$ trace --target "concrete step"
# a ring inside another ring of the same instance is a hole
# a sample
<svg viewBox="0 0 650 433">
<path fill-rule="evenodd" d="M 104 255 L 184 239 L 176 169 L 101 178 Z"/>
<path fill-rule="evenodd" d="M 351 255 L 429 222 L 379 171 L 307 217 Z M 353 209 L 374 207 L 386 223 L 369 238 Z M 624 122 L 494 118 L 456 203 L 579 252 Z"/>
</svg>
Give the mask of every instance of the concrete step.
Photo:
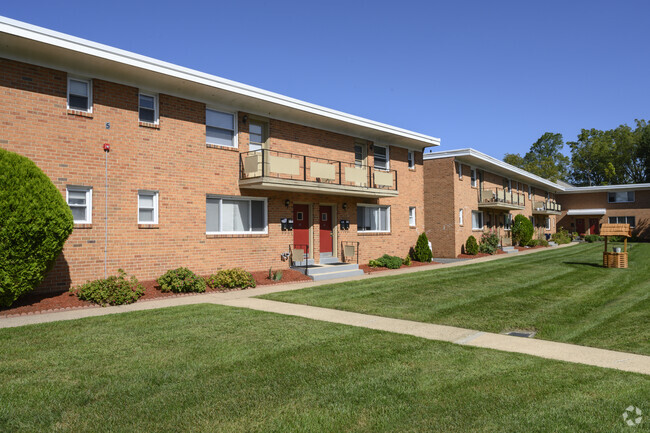
<svg viewBox="0 0 650 433">
<path fill-rule="evenodd" d="M 364 274 L 363 270 L 359 269 L 351 269 L 353 270 L 340 271 L 336 271 L 316 274 L 314 275 L 308 275 L 315 281 L 319 281 L 349 277 L 362 275 Z"/>
<path fill-rule="evenodd" d="M 321 254 L 320 260 L 320 264 L 332 264 L 340 262 L 338 261 L 340 260 L 336 257 L 327 256 L 325 257 Z"/>
<path fill-rule="evenodd" d="M 504 246 L 506 247 L 502 247 L 502 250 L 507 253 L 509 254 L 513 253 L 517 253 L 518 251 L 515 247 L 511 246 Z"/>
<path fill-rule="evenodd" d="M 549 241 L 548 245 L 551 247 L 555 247 L 559 245 L 558 244 L 552 241 Z"/>
<path fill-rule="evenodd" d="M 292 266 L 297 267 L 303 267 L 307 265 L 309 265 L 310 266 L 315 264 L 315 263 L 314 259 L 308 259 L 307 261 L 303 260 L 304 261 L 294 261 Z"/>
</svg>

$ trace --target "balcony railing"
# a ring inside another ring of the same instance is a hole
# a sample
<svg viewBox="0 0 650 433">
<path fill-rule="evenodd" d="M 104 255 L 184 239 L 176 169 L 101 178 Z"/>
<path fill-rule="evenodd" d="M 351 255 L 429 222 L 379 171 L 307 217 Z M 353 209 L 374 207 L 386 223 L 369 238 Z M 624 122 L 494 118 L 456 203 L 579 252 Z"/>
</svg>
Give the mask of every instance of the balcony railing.
<svg viewBox="0 0 650 433">
<path fill-rule="evenodd" d="M 491 205 L 498 207 L 524 207 L 526 203 L 526 198 L 525 194 L 507 190 L 502 188 L 496 188 L 493 190 L 486 190 L 482 189 L 478 191 L 480 205 L 490 206 Z"/>
<path fill-rule="evenodd" d="M 559 203 L 549 200 L 545 201 L 539 201 L 534 203 L 533 210 L 541 212 L 561 212 L 561 206 Z"/>
<path fill-rule="evenodd" d="M 240 180 L 245 180 L 263 178 L 270 178 L 289 181 L 293 184 L 299 182 L 336 187 L 353 187 L 357 189 L 366 189 L 392 191 L 397 191 L 397 174 L 395 170 L 381 170 L 373 167 L 352 162 L 345 162 L 323 158 L 266 149 L 240 153 Z"/>
</svg>

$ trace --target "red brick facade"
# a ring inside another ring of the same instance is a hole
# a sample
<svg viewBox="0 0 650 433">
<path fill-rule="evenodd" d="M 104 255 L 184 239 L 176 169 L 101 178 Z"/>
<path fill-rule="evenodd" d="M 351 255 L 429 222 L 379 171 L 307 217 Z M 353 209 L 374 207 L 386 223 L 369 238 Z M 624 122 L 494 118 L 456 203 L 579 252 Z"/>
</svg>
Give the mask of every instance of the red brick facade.
<svg viewBox="0 0 650 433">
<path fill-rule="evenodd" d="M 59 290 L 103 276 L 106 250 L 108 275 L 115 274 L 119 267 L 141 279 L 154 279 L 172 267 L 186 266 L 203 276 L 222 268 L 241 267 L 251 271 L 289 267 L 280 255 L 288 251 L 293 239 L 292 231 L 281 231 L 280 218 L 291 218 L 293 203 L 308 203 L 312 211 L 312 245 L 319 246 L 319 205 L 334 205 L 333 220 L 349 219 L 352 227 L 344 232 L 335 226 L 338 247 L 344 241 L 359 241 L 360 263 L 386 253 L 405 256 L 424 228 L 423 162 L 421 151 L 415 151 L 415 169 L 408 169 L 406 148 L 390 146 L 390 168 L 397 171 L 399 193 L 397 197 L 375 199 L 336 195 L 243 189 L 239 185 L 239 154 L 248 151 L 248 114 L 233 107 L 238 119 L 238 149 L 206 145 L 205 103 L 163 94 L 159 95 L 159 125 L 141 124 L 138 119 L 138 88 L 98 79 L 92 79 L 92 114 L 75 113 L 66 109 L 67 72 L 0 58 L 0 123 L 0 147 L 30 158 L 47 174 L 64 196 L 69 185 L 92 187 L 92 224 L 76 226 L 55 266 L 40 290 Z M 270 118 L 267 122 L 270 149 L 350 162 L 354 162 L 354 143 L 360 138 Z M 268 197 L 268 233 L 256 235 L 206 235 L 206 196 L 210 195 Z M 390 233 L 357 233 L 357 202 L 390 205 Z M 138 225 L 138 190 L 153 190 L 159 193 L 159 219 L 156 225 Z M 416 206 L 416 226 L 409 227 L 409 206 Z M 368 141 L 368 165 L 373 165 L 373 143 Z M 110 143 L 111 151 L 107 156 L 101 147 L 105 143 Z M 320 258 L 315 247 L 315 262 Z"/>
</svg>

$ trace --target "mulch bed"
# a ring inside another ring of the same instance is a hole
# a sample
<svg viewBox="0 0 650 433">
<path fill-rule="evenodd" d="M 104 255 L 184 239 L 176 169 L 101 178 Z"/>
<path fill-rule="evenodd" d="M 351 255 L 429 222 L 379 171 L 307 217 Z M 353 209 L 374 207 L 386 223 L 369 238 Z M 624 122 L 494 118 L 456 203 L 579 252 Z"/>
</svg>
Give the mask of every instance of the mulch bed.
<svg viewBox="0 0 650 433">
<path fill-rule="evenodd" d="M 87 308 L 96 308 L 100 306 L 86 301 L 81 301 L 74 295 L 68 292 L 58 293 L 51 293 L 29 294 L 19 298 L 11 307 L 7 307 L 0 308 L 0 317 L 8 317 L 78 309 Z M 303 281 L 311 281 L 310 278 L 295 270 L 285 269 L 281 281 L 273 281 L 268 278 L 268 271 L 251 272 L 258 286 L 289 283 Z M 145 290 L 144 295 L 136 302 L 165 298 L 196 295 L 196 293 L 185 293 L 161 292 L 155 280 L 148 280 L 146 281 L 140 281 Z M 243 289 L 213 289 L 207 288 L 205 293 L 233 291 Z"/>
<path fill-rule="evenodd" d="M 359 269 L 363 270 L 366 274 L 387 271 L 391 269 L 384 267 L 371 267 L 367 264 L 359 264 Z M 412 261 L 410 266 L 402 265 L 400 269 L 412 267 L 427 266 L 436 265 L 441 263 L 435 262 L 426 263 L 428 262 L 422 262 Z"/>
<path fill-rule="evenodd" d="M 531 247 L 527 247 L 515 246 L 515 248 L 519 251 L 525 251 L 533 249 L 548 248 L 541 245 L 536 245 L 538 246 Z"/>
<path fill-rule="evenodd" d="M 490 254 L 484 253 L 478 253 L 475 255 L 464 254 L 460 254 L 456 257 L 458 258 L 469 259 L 473 259 L 478 258 L 491 256 Z M 497 250 L 494 255 L 501 254 L 506 254 L 505 252 L 501 250 Z"/>
</svg>

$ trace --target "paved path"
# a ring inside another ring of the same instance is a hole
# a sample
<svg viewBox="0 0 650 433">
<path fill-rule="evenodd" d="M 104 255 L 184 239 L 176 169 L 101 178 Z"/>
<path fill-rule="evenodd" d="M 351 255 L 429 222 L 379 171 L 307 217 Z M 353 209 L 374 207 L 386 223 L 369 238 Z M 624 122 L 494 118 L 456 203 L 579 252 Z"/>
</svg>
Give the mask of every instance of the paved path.
<svg viewBox="0 0 650 433">
<path fill-rule="evenodd" d="M 144 301 L 129 305 L 101 308 L 95 308 L 4 318 L 0 318 L 0 328 L 14 327 L 32 324 L 68 320 L 134 311 L 139 311 L 176 306 L 208 303 L 275 313 L 414 336 L 431 340 L 443 341 L 457 344 L 531 355 L 550 359 L 621 370 L 650 375 L 650 356 L 641 355 L 536 339 L 530 339 L 461 328 L 343 311 L 253 298 L 264 294 L 334 283 L 452 267 L 507 258 L 513 255 L 499 255 L 461 262 L 457 262 L 431 267 L 407 268 L 325 282 L 307 282 L 266 286 L 248 290 L 185 296 Z M 538 249 L 519 253 L 517 255 L 537 253 L 545 250 Z"/>
</svg>

